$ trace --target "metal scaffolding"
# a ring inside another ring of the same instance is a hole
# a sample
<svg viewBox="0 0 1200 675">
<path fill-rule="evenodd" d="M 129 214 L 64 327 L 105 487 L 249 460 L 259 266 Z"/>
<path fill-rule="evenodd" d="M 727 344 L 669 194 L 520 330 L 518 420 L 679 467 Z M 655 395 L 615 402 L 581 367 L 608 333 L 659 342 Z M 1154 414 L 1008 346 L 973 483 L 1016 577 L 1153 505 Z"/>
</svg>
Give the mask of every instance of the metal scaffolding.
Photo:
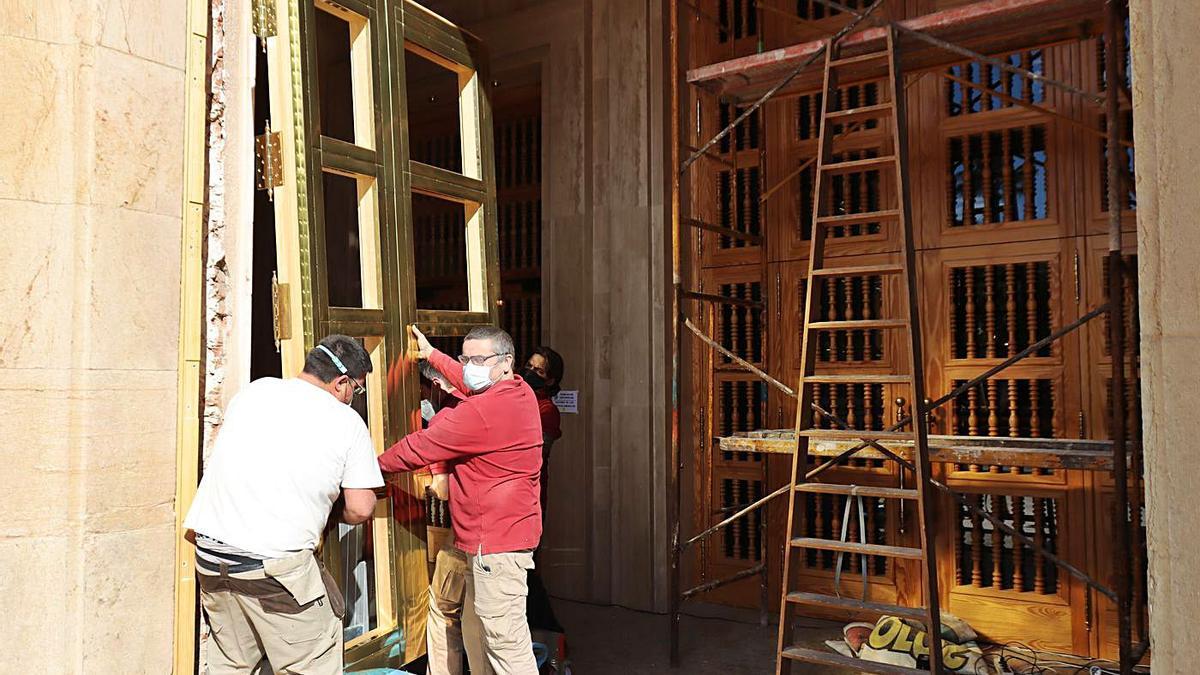
<svg viewBox="0 0 1200 675">
<path fill-rule="evenodd" d="M 890 22 L 872 14 L 884 0 L 858 11 L 833 0 L 814 0 L 851 17 L 842 29 L 828 38 L 705 66 L 690 85 L 701 84 L 747 106 L 727 125 L 700 147 L 684 147 L 683 133 L 680 6 L 709 21 L 719 21 L 691 3 L 668 0 L 669 127 L 670 183 L 672 282 L 672 398 L 668 514 L 671 535 L 670 604 L 670 654 L 673 667 L 680 664 L 679 626 L 682 602 L 735 581 L 760 575 L 765 619 L 767 559 L 726 578 L 707 581 L 689 589 L 682 589 L 683 557 L 692 546 L 790 491 L 788 484 L 729 514 L 715 525 L 689 537 L 684 533 L 681 515 L 684 459 L 681 448 L 681 424 L 685 418 L 680 366 L 685 331 L 788 396 L 795 398 L 798 391 L 744 360 L 703 332 L 685 312 L 685 303 L 741 303 L 761 312 L 764 304 L 691 291 L 684 281 L 690 260 L 681 243 L 684 228 L 717 228 L 684 215 L 682 178 L 699 158 L 712 156 L 711 148 L 773 98 L 818 88 L 809 67 L 833 47 L 861 52 L 893 32 L 918 48 L 908 53 L 900 66 L 908 73 L 941 69 L 944 78 L 955 79 L 944 67 L 965 58 L 985 62 L 1060 89 L 1105 109 L 1107 123 L 1103 131 L 1033 103 L 1013 99 L 1010 103 L 1065 121 L 1103 139 L 1110 159 L 1130 143 L 1123 140 L 1119 104 L 1122 95 L 1121 28 L 1126 10 L 1126 0 L 990 0 L 909 20 Z M 1111 470 L 1115 485 L 1114 542 L 1115 588 L 1111 588 L 941 482 L 930 479 L 932 486 L 951 495 L 960 504 L 1117 604 L 1120 673 L 1129 674 L 1146 653 L 1150 642 L 1140 609 L 1133 606 L 1134 580 L 1144 572 L 1145 548 L 1138 522 L 1141 500 L 1139 488 L 1130 492 L 1130 480 L 1140 481 L 1142 462 L 1140 441 L 1127 439 L 1123 276 L 1126 266 L 1121 249 L 1121 192 L 1126 176 L 1117 160 L 1107 161 L 1108 230 L 1107 302 L 933 401 L 914 401 L 913 412 L 882 432 L 854 432 L 845 420 L 813 403 L 813 409 L 843 429 L 836 434 L 858 440 L 806 473 L 809 478 L 867 448 L 895 461 L 909 471 L 917 468 L 897 450 L 883 443 L 887 433 L 919 420 L 983 382 L 1101 316 L 1107 315 L 1112 364 L 1108 416 L 1111 441 L 1088 441 L 1091 453 L 1102 447 L 1105 461 L 1080 464 L 1079 468 Z M 1109 89 L 1103 96 L 985 55 L 1075 39 L 1097 32 L 1100 23 L 1109 47 L 1104 51 L 1104 70 Z M 1079 442 L 1044 440 L 1044 460 L 1061 467 L 1079 460 Z M 806 167 L 802 165 L 760 196 L 762 202 Z M 931 445 L 969 443 L 967 437 L 931 437 Z M 879 74 L 864 67 L 863 78 Z M 744 232 L 721 232 L 726 235 L 744 237 Z"/>
</svg>

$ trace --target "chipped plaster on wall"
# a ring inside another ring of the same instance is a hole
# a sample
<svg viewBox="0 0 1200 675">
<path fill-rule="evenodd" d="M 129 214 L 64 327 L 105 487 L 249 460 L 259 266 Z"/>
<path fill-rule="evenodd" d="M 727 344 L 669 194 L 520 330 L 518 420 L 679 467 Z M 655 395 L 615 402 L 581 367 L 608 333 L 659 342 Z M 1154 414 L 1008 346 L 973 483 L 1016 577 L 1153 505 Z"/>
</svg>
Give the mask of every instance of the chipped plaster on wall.
<svg viewBox="0 0 1200 675">
<path fill-rule="evenodd" d="M 208 206 L 206 220 L 205 273 L 205 362 L 203 428 L 203 459 L 208 458 L 223 416 L 227 345 L 231 321 L 228 299 L 230 291 L 226 245 L 227 224 L 225 204 L 225 172 L 227 76 L 225 58 L 225 34 L 226 3 L 222 0 L 215 0 L 211 5 L 210 30 L 210 90 L 208 108 L 207 148 L 208 154 Z"/>
</svg>

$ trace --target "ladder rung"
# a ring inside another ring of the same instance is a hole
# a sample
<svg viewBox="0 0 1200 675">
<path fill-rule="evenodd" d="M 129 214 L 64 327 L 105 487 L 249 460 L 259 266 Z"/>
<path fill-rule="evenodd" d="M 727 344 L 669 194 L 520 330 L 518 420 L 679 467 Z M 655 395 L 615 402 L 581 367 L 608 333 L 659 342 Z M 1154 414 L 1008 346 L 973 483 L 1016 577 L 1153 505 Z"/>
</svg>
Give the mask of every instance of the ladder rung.
<svg viewBox="0 0 1200 675">
<path fill-rule="evenodd" d="M 912 432 L 898 431 L 876 431 L 829 429 L 819 429 L 815 428 L 801 431 L 798 435 L 819 440 L 856 441 L 869 439 L 881 441 L 914 441 L 914 436 Z"/>
<path fill-rule="evenodd" d="M 837 375 L 812 375 L 803 377 L 804 383 L 833 384 L 909 384 L 912 379 L 911 375 L 883 374 L 839 374 Z M 849 322 L 837 322 L 845 324 Z"/>
<path fill-rule="evenodd" d="M 899 264 L 892 264 L 888 265 L 880 265 L 824 268 L 811 271 L 813 277 L 841 277 L 856 276 L 879 275 L 902 274 L 904 270 L 903 266 Z"/>
<path fill-rule="evenodd" d="M 863 319 L 861 320 L 852 320 L 830 321 L 812 322 L 807 325 L 810 330 L 835 330 L 900 328 L 907 327 L 910 323 L 904 319 Z"/>
<path fill-rule="evenodd" d="M 817 224 L 827 227 L 834 226 L 842 226 L 892 220 L 898 219 L 901 213 L 897 208 L 877 211 L 831 216 L 821 216 L 816 219 Z"/>
<path fill-rule="evenodd" d="M 880 615 L 895 615 L 922 621 L 927 620 L 927 611 L 922 608 L 914 608 L 868 601 L 864 602 L 855 599 L 845 598 L 816 593 L 798 592 L 789 592 L 787 596 L 787 601 L 792 603 L 831 609 L 864 612 Z"/>
<path fill-rule="evenodd" d="M 837 59 L 830 61 L 830 67 L 842 67 L 854 64 L 873 61 L 887 58 L 890 53 L 886 51 L 878 51 L 854 56 Z"/>
<path fill-rule="evenodd" d="M 837 666 L 849 669 L 855 672 L 862 672 L 883 675 L 928 675 L 929 671 L 882 663 L 871 662 L 829 651 L 824 651 L 797 646 L 791 646 L 786 648 L 781 652 L 781 656 L 793 660 L 802 662 Z"/>
<path fill-rule="evenodd" d="M 827 121 L 840 124 L 848 124 L 859 121 L 878 119 L 886 115 L 893 114 L 894 108 L 890 103 L 884 103 L 873 105 L 856 107 L 832 112 L 827 112 L 825 116 Z"/>
<path fill-rule="evenodd" d="M 895 155 L 884 155 L 878 157 L 838 162 L 823 165 L 819 168 L 826 173 L 846 173 L 871 170 L 881 168 L 887 165 L 893 165 L 895 161 Z"/>
<path fill-rule="evenodd" d="M 796 491 L 815 494 L 860 495 L 866 497 L 874 497 L 892 499 L 907 499 L 914 500 L 918 499 L 918 491 L 914 489 L 887 487 L 883 486 L 867 486 L 830 483 L 817 483 L 807 482 L 795 485 Z"/>
<path fill-rule="evenodd" d="M 917 560 L 923 559 L 925 553 L 919 548 L 903 547 L 875 544 L 865 544 L 849 541 L 844 541 L 815 538 L 803 537 L 791 539 L 792 547 L 836 551 L 848 553 Z"/>
</svg>

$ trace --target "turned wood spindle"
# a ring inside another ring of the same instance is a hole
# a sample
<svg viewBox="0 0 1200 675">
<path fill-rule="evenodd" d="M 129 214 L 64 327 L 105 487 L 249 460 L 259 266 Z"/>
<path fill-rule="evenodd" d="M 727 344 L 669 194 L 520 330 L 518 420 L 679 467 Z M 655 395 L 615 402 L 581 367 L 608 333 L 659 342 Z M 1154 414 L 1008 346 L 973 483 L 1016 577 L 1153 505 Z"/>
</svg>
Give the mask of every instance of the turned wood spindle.
<svg viewBox="0 0 1200 675">
<path fill-rule="evenodd" d="M 1007 394 L 1009 409 L 1008 422 L 1008 437 L 1019 437 L 1018 396 L 1018 380 L 1010 378 L 1007 382 Z"/>
<path fill-rule="evenodd" d="M 966 266 L 963 270 L 966 287 L 966 305 L 965 309 L 966 343 L 967 349 L 966 358 L 973 359 L 977 357 L 976 342 L 976 326 L 975 317 L 976 293 L 975 272 L 977 268 Z"/>
<path fill-rule="evenodd" d="M 1007 325 L 1006 356 L 1012 356 L 1017 352 L 1016 345 L 1017 316 L 1016 307 L 1016 269 L 1014 264 L 1010 263 L 1005 266 L 1006 315 Z"/>
<path fill-rule="evenodd" d="M 997 355 L 996 344 L 997 340 L 995 320 L 996 307 L 995 296 L 995 266 L 987 264 L 984 268 L 984 287 L 986 300 L 985 305 L 986 357 L 993 358 Z"/>
<path fill-rule="evenodd" d="M 979 433 L 978 404 L 979 385 L 968 389 L 968 406 L 967 435 L 972 436 L 982 435 Z M 973 463 L 969 465 L 969 471 L 973 472 L 977 472 L 981 470 L 981 465 Z"/>
</svg>

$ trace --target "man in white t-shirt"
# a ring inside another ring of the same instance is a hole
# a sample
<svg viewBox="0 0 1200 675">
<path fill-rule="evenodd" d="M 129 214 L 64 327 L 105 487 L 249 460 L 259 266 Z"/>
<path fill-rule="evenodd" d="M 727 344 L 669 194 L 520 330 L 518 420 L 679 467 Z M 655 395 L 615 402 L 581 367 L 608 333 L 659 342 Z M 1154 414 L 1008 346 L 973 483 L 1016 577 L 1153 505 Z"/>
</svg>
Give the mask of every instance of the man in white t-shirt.
<svg viewBox="0 0 1200 675">
<path fill-rule="evenodd" d="M 355 338 L 331 334 L 307 355 L 303 372 L 292 379 L 261 378 L 247 385 L 232 399 L 184 527 L 194 531 L 202 605 L 212 630 L 212 643 L 208 650 L 208 674 L 249 673 L 265 656 L 276 673 L 302 673 L 306 675 L 341 675 L 344 598 L 313 553 L 339 496 L 345 504 L 338 515 L 345 524 L 363 523 L 372 516 L 376 500 L 374 489 L 384 485 L 367 426 L 350 404 L 365 391 L 366 375 L 373 369 L 368 354 Z"/>
</svg>

